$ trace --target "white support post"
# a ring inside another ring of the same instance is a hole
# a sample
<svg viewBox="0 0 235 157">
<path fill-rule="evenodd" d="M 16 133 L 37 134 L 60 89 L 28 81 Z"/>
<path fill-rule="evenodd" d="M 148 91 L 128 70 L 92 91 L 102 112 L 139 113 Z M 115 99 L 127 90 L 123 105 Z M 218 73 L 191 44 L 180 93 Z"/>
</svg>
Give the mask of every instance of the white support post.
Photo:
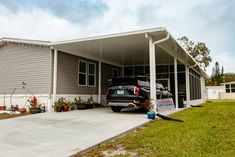
<svg viewBox="0 0 235 157">
<path fill-rule="evenodd" d="M 99 76 L 98 81 L 98 103 L 101 103 L 101 96 L 102 98 L 101 91 L 101 69 L 102 71 L 101 66 L 101 61 L 99 61 L 99 73 L 98 78 Z"/>
<path fill-rule="evenodd" d="M 175 86 L 175 101 L 176 109 L 177 111 L 179 107 L 178 98 L 178 75 L 177 64 L 177 60 L 175 56 L 174 58 L 174 72 Z"/>
<path fill-rule="evenodd" d="M 48 106 L 48 111 L 51 112 L 52 110 L 52 106 L 56 100 L 57 88 L 57 64 L 58 56 L 58 52 L 55 48 L 54 50 L 54 57 L 53 72 L 53 96 L 51 105 Z"/>
<path fill-rule="evenodd" d="M 147 39 L 148 37 L 149 43 L 149 59 L 150 75 L 150 98 L 154 107 L 153 110 L 156 114 L 156 110 L 157 110 L 155 103 L 156 103 L 157 96 L 156 98 L 156 66 L 155 49 L 155 45 L 156 45 L 169 39 L 170 37 L 170 36 L 168 33 L 166 37 L 156 41 L 153 41 L 153 40 L 152 36 L 147 33 L 145 35 Z"/>
<path fill-rule="evenodd" d="M 186 87 L 186 97 L 187 107 L 191 106 L 190 105 L 190 90 L 189 75 L 189 69 L 186 65 L 185 68 L 185 73 Z"/>
<path fill-rule="evenodd" d="M 156 68 L 155 53 L 155 45 L 153 44 L 153 40 L 150 36 L 149 41 L 149 57 L 150 73 L 150 97 L 153 102 L 151 103 L 155 104 L 155 103 L 156 101 Z M 154 107 L 153 109 L 156 113 L 156 105 L 154 105 Z"/>
<path fill-rule="evenodd" d="M 201 81 L 200 79 L 201 83 L 201 96 L 202 102 L 205 102 L 205 93 L 206 95 L 205 88 L 205 80 L 202 76 L 200 77 Z"/>
</svg>

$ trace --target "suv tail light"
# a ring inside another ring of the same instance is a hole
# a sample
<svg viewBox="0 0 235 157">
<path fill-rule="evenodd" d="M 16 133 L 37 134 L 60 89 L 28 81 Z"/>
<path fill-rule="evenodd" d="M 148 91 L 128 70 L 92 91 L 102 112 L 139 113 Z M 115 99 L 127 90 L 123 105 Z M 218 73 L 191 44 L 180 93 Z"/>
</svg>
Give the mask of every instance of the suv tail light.
<svg viewBox="0 0 235 157">
<path fill-rule="evenodd" d="M 110 90 L 111 89 L 107 88 L 105 90 L 106 95 L 108 95 Z"/>
<path fill-rule="evenodd" d="M 136 86 L 134 89 L 134 94 L 139 95 L 140 93 L 140 87 Z"/>
</svg>

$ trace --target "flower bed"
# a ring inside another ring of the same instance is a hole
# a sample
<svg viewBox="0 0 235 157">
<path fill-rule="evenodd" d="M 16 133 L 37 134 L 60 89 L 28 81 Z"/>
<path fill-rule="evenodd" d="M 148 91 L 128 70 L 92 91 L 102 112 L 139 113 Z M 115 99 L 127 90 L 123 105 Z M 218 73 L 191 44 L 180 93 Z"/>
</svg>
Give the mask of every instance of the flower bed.
<svg viewBox="0 0 235 157">
<path fill-rule="evenodd" d="M 1 113 L 0 116 L 0 120 L 5 119 L 13 118 L 18 117 L 29 115 L 31 114 L 27 112 L 26 113 L 16 114 L 11 114 Z"/>
</svg>

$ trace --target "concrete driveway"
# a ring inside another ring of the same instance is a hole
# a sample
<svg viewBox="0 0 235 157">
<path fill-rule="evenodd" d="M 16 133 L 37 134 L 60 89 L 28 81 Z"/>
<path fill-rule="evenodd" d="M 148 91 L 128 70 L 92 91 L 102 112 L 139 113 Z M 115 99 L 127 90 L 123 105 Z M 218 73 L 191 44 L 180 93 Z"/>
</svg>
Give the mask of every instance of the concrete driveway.
<svg viewBox="0 0 235 157">
<path fill-rule="evenodd" d="M 0 120 L 0 157 L 24 157 L 28 156 L 37 157 L 66 157 L 95 145 L 101 142 L 116 136 L 147 122 L 146 114 L 139 112 L 128 112 L 114 113 L 108 108 L 96 108 L 98 109 L 81 110 L 77 110 L 69 112 L 57 113 L 45 113 L 10 119 L 4 120 Z"/>
</svg>

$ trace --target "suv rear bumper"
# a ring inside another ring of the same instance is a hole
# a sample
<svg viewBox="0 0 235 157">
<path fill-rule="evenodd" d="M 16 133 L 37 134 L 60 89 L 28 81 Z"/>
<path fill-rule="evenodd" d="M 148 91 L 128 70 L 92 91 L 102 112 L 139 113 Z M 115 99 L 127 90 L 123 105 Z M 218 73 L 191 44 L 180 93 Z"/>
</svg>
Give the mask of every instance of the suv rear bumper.
<svg viewBox="0 0 235 157">
<path fill-rule="evenodd" d="M 135 100 L 129 101 L 131 100 L 119 101 L 121 100 L 117 101 L 114 100 L 112 101 L 113 100 L 107 102 L 108 106 L 116 106 L 130 108 L 143 108 L 145 107 L 144 103 L 139 100 Z"/>
<path fill-rule="evenodd" d="M 110 102 L 109 101 L 108 106 L 116 106 L 130 108 L 140 108 L 140 106 L 135 105 L 137 104 L 131 103 L 125 103 L 121 102 L 123 103 L 117 102 Z"/>
</svg>

